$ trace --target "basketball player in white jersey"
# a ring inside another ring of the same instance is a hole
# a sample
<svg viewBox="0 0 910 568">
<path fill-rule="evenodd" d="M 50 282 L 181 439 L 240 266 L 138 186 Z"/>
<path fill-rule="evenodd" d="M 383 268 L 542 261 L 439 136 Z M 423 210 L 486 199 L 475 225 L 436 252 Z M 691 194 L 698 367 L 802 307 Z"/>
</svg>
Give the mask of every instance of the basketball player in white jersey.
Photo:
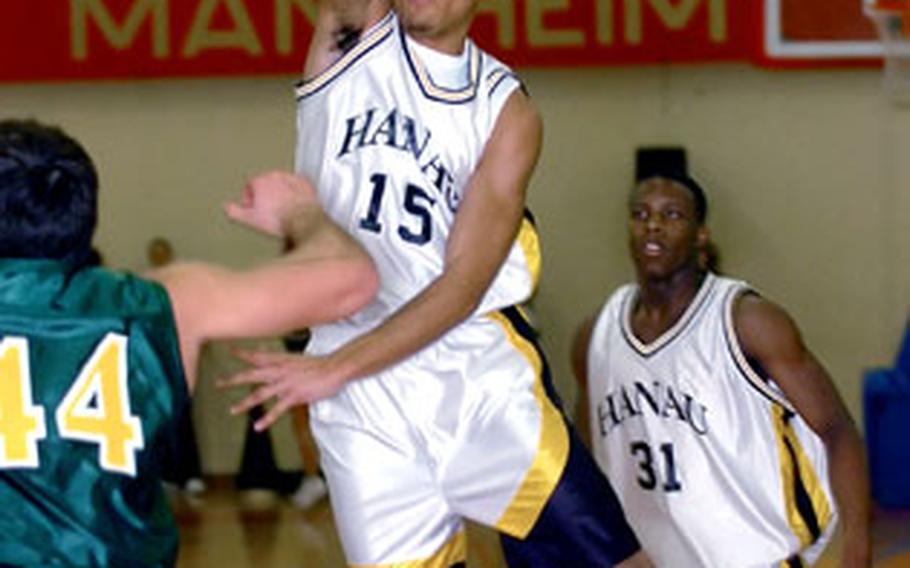
<svg viewBox="0 0 910 568">
<path fill-rule="evenodd" d="M 617 289 L 597 315 L 581 326 L 574 348 L 574 365 L 581 384 L 580 424 L 587 424 L 594 456 L 615 487 L 644 548 L 659 567 L 807 567 L 818 557 L 840 516 L 845 542 L 841 566 L 870 566 L 868 481 L 860 438 L 826 371 L 806 348 L 793 321 L 782 308 L 758 295 L 743 282 L 718 276 L 700 268 L 699 255 L 708 241 L 705 193 L 691 177 L 676 174 L 644 179 L 633 189 L 629 203 L 629 244 L 638 282 Z"/>
<path fill-rule="evenodd" d="M 381 273 L 378 299 L 358 314 L 336 325 L 314 327 L 309 356 L 247 354 L 254 368 L 225 383 L 261 385 L 236 411 L 273 399 L 274 407 L 257 425 L 264 429 L 291 405 L 314 401 L 311 416 L 347 561 L 358 566 L 458 566 L 465 561 L 464 518 L 495 527 L 505 535 L 510 564 L 540 567 L 647 565 L 608 484 L 568 426 L 550 388 L 547 367 L 532 330 L 516 306 L 530 297 L 541 263 L 534 229 L 525 211 L 525 192 L 541 147 L 541 118 L 511 70 L 466 39 L 477 0 L 395 0 L 348 1 L 323 2 L 298 97 L 297 170 L 313 178 L 328 213 L 369 251 Z"/>
</svg>

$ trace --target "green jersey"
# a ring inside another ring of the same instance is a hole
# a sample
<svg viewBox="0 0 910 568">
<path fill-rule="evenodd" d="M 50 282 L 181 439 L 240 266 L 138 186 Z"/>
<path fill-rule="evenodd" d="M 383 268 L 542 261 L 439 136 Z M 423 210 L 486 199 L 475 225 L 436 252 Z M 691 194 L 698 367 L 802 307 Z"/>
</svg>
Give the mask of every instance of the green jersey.
<svg viewBox="0 0 910 568">
<path fill-rule="evenodd" d="M 188 397 L 173 315 L 166 291 L 156 283 L 99 268 L 84 269 L 69 273 L 60 263 L 40 260 L 0 260 L 0 509 L 0 565 L 137 567 L 172 566 L 176 560 L 177 530 L 160 482 L 165 465 L 174 459 L 175 419 Z"/>
</svg>

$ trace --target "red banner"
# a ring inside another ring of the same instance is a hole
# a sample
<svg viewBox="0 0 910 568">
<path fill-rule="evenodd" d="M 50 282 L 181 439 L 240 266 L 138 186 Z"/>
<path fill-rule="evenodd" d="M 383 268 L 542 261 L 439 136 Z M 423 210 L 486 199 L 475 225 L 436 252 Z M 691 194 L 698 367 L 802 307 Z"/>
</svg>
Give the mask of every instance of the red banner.
<svg viewBox="0 0 910 568">
<path fill-rule="evenodd" d="M 301 67 L 312 28 L 310 21 L 315 15 L 315 2 L 295 0 L 18 0 L 4 3 L 0 25 L 0 80 L 11 81 L 107 78 L 232 75 L 292 73 Z"/>
<path fill-rule="evenodd" d="M 301 68 L 316 12 L 316 0 L 19 0 L 4 3 L 0 25 L 0 81 L 67 80 L 71 79 L 294 74 Z M 749 59 L 759 35 L 754 0 L 482 0 L 472 35 L 479 44 L 513 66 L 592 66 L 655 62 L 727 61 Z"/>
<path fill-rule="evenodd" d="M 471 35 L 485 48 L 514 66 L 592 66 L 643 63 L 745 60 L 749 57 L 752 43 L 759 35 L 753 29 L 757 24 L 753 17 L 752 0 L 595 0 L 579 1 L 559 0 L 503 0 L 485 2 L 477 18 Z"/>
</svg>

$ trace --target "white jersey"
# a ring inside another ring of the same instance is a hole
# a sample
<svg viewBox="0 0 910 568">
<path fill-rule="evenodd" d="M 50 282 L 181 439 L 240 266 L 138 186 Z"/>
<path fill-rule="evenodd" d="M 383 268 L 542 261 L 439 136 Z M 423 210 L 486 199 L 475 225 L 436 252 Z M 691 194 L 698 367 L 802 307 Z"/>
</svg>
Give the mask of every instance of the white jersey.
<svg viewBox="0 0 910 568">
<path fill-rule="evenodd" d="M 372 376 L 348 383 L 340 392 L 311 406 L 311 423 L 332 497 L 333 513 L 349 565 L 452 565 L 464 560 L 464 517 L 520 538 L 527 536 L 556 487 L 569 455 L 569 436 L 562 416 L 545 391 L 545 363 L 517 307 L 531 295 L 540 265 L 536 233 L 526 219 L 507 258 L 474 315 L 421 351 Z M 504 104 L 520 85 L 510 70 L 468 41 L 463 56 L 452 58 L 411 43 L 392 13 L 367 31 L 333 66 L 298 86 L 298 123 L 297 170 L 314 182 L 327 213 L 370 252 L 380 275 L 379 295 L 370 305 L 346 320 L 314 328 L 308 352 L 323 355 L 381 323 L 443 273 L 447 241 L 459 206 Z"/>
<path fill-rule="evenodd" d="M 443 271 L 446 243 L 459 205 L 504 103 L 520 83 L 508 68 L 467 40 L 457 89 L 434 84 L 432 62 L 417 54 L 419 47 L 406 37 L 392 13 L 363 34 L 361 41 L 324 72 L 298 86 L 298 138 L 295 168 L 314 182 L 328 214 L 363 245 L 375 261 L 380 277 L 380 289 L 374 302 L 351 319 L 315 330 L 311 351 L 323 353 L 383 321 L 432 282 Z M 539 269 L 539 254 L 536 233 L 527 218 L 507 259 L 476 312 L 482 314 L 525 301 L 533 290 Z"/>
<path fill-rule="evenodd" d="M 798 558 L 812 563 L 828 540 L 836 520 L 823 444 L 794 411 L 774 382 L 761 377 L 741 351 L 733 326 L 732 313 L 735 297 L 749 289 L 744 283 L 709 274 L 688 309 L 675 325 L 651 344 L 644 344 L 632 333 L 630 316 L 636 301 L 637 285 L 623 286 L 607 301 L 593 328 L 588 356 L 588 375 L 593 447 L 596 459 L 614 486 L 643 547 L 659 567 L 735 567 L 800 566 Z"/>
</svg>

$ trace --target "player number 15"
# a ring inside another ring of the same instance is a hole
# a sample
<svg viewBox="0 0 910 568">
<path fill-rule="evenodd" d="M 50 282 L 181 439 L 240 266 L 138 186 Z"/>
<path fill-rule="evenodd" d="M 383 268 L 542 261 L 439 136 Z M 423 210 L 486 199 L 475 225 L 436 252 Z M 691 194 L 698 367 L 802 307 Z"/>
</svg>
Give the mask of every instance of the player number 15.
<svg viewBox="0 0 910 568">
<path fill-rule="evenodd" d="M 397 229 L 398 234 L 404 241 L 418 245 L 424 245 L 432 239 L 432 218 L 429 210 L 437 202 L 420 187 L 410 183 L 405 186 L 404 209 L 417 221 L 418 227 L 409 227 L 401 224 Z M 360 219 L 359 228 L 375 233 L 379 233 L 384 229 L 379 219 L 382 203 L 388 180 L 388 175 L 376 173 L 370 177 L 372 189 L 367 215 Z"/>
</svg>

